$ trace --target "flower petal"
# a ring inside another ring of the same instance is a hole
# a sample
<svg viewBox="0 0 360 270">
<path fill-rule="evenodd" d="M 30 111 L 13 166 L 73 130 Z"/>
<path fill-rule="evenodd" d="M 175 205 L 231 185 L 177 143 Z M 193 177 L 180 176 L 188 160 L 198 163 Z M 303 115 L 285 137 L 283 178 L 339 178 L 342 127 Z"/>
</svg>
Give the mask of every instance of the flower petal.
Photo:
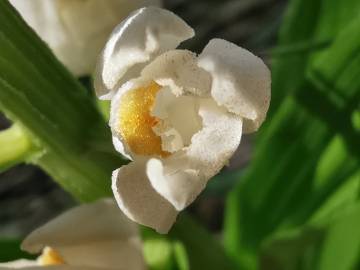
<svg viewBox="0 0 360 270">
<path fill-rule="evenodd" d="M 157 56 L 170 49 L 174 49 L 183 41 L 190 38 L 194 35 L 193 29 L 186 24 L 183 20 L 171 12 L 163 9 L 152 7 L 140 9 L 133 13 L 118 26 L 114 30 L 109 39 L 98 62 L 94 82 L 97 95 L 102 99 L 110 99 L 114 91 L 125 82 L 133 78 L 138 77 L 144 66 Z"/>
<path fill-rule="evenodd" d="M 22 248 L 28 252 L 35 253 L 42 251 L 44 247 L 49 246 L 58 252 L 65 262 L 72 265 L 81 266 L 87 266 L 107 268 L 115 268 L 125 263 L 132 269 L 143 269 L 143 262 L 139 239 L 137 226 L 123 215 L 113 200 L 101 200 L 94 203 L 79 206 L 70 210 L 44 225 L 33 232 L 26 238 L 22 244 Z M 119 253 L 121 249 L 123 253 Z"/>
<path fill-rule="evenodd" d="M 242 133 L 242 121 L 241 117 L 227 112 L 224 108 L 219 107 L 212 99 L 203 99 L 200 103 L 199 113 L 203 121 L 203 128 L 192 137 L 190 146 L 184 152 L 180 152 L 166 159 L 152 159 L 148 162 L 147 169 L 147 174 L 154 189 L 170 202 L 179 211 L 189 205 L 205 187 L 208 180 L 220 171 L 221 168 L 226 165 L 228 161 L 239 145 Z"/>
<path fill-rule="evenodd" d="M 113 172 L 112 184 L 113 192 L 120 208 L 128 217 L 136 222 L 153 228 L 160 233 L 166 233 L 171 227 L 175 220 L 178 213 L 170 203 L 154 190 L 150 183 L 146 174 L 146 165 L 147 159 L 143 158 L 138 158 L 137 160 L 130 163 Z"/>
<path fill-rule="evenodd" d="M 11 3 L 16 7 L 27 22 L 50 47 L 61 62 L 65 64 L 70 70 L 74 74 L 78 76 L 92 73 L 95 67 L 97 57 L 105 44 L 109 35 L 115 26 L 131 12 L 141 7 L 151 5 L 161 5 L 158 0 L 153 1 L 145 0 L 114 0 L 100 1 L 96 0 L 76 1 L 55 1 L 33 0 L 29 1 L 19 0 L 11 0 Z"/>
<path fill-rule="evenodd" d="M 22 268 L 33 267 L 38 266 L 37 261 L 35 260 L 19 259 L 19 260 L 12 261 L 4 263 L 0 263 L 0 269 L 5 268 L 10 268 L 15 269 Z"/>
<path fill-rule="evenodd" d="M 243 48 L 222 39 L 212 39 L 204 49 L 199 58 L 199 66 L 211 73 L 213 79 L 212 84 L 211 94 L 216 101 L 220 106 L 225 106 L 229 111 L 237 114 L 244 118 L 244 132 L 248 133 L 256 131 L 264 120 L 269 107 L 271 91 L 271 79 L 270 72 L 262 60 Z"/>
<path fill-rule="evenodd" d="M 178 96 L 187 93 L 189 93 L 200 96 L 209 96 L 211 88 L 211 78 L 210 74 L 198 66 L 196 54 L 186 50 L 170 50 L 157 57 L 157 58 L 144 68 L 141 75 L 147 79 L 156 81 L 160 86 L 169 86 L 173 93 Z"/>
<path fill-rule="evenodd" d="M 0 270 L 20 269 L 25 270 L 105 270 L 108 268 L 99 268 L 84 266 L 61 265 L 47 266 L 27 266 L 19 267 L 10 265 L 8 266 L 5 264 L 11 264 L 9 263 L 5 263 L 3 267 L 3 264 L 0 264 Z M 124 268 L 120 266 L 121 267 L 116 269 L 120 270 L 127 270 L 130 268 Z"/>
</svg>

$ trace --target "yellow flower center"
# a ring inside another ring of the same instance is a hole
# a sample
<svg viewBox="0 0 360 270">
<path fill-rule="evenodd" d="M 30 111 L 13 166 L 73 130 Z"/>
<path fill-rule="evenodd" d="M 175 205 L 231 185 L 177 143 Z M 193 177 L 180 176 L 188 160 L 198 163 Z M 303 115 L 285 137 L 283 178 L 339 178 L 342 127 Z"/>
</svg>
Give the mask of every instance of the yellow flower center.
<svg viewBox="0 0 360 270">
<path fill-rule="evenodd" d="M 45 266 L 58 265 L 65 264 L 65 262 L 59 253 L 55 250 L 49 247 L 45 247 L 41 255 L 38 259 L 38 261 L 41 266 Z"/>
<path fill-rule="evenodd" d="M 155 102 L 157 92 L 160 90 L 161 86 L 154 82 L 153 82 L 146 86 L 131 90 L 125 93 L 121 98 L 119 113 L 119 125 L 120 129 L 119 131 L 125 142 L 133 153 L 140 155 L 155 155 L 165 157 L 169 155 L 169 153 L 162 150 L 160 136 L 156 135 L 152 128 L 157 124 L 160 120 L 150 114 Z"/>
</svg>

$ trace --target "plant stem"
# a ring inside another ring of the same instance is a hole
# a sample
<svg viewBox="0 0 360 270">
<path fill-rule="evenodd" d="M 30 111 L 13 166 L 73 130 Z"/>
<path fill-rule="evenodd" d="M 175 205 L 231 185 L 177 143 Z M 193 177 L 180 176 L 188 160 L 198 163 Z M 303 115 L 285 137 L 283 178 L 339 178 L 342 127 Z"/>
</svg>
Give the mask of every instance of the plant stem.
<svg viewBox="0 0 360 270">
<path fill-rule="evenodd" d="M 0 132 L 0 171 L 2 171 L 9 167 L 18 163 L 26 161 L 27 157 L 31 154 L 34 148 L 30 138 L 18 124 L 14 124 L 9 128 L 5 130 Z"/>
</svg>

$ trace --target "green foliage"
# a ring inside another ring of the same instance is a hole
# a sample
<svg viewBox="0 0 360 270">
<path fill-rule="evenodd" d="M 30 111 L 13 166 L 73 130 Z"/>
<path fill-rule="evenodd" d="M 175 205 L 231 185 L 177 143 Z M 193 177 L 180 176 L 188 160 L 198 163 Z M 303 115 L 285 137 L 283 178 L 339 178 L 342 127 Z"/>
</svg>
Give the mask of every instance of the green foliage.
<svg viewBox="0 0 360 270">
<path fill-rule="evenodd" d="M 15 260 L 19 258 L 30 259 L 34 259 L 34 256 L 31 256 L 31 255 L 20 250 L 20 243 L 22 243 L 18 240 L 12 239 L 1 239 L 0 242 L 0 262 L 5 262 Z"/>
<path fill-rule="evenodd" d="M 280 46 L 290 46 L 291 44 L 332 40 L 327 47 L 314 50 L 306 50 L 283 57 L 279 55 L 274 58 L 273 67 L 273 97 L 270 115 L 257 140 L 254 158 L 244 176 L 228 197 L 225 230 L 226 247 L 232 256 L 246 269 L 341 269 L 339 268 L 325 268 L 333 263 L 336 245 L 334 241 L 339 241 L 339 248 L 346 250 L 347 257 L 343 254 L 343 269 L 355 268 L 359 256 L 360 228 L 353 214 L 339 221 L 338 227 L 326 221 L 348 208 L 352 208 L 358 201 L 360 176 L 358 172 L 360 152 L 360 133 L 353 120 L 359 110 L 360 98 L 360 31 L 359 1 L 342 1 L 324 0 L 320 1 L 294 0 L 290 5 L 280 36 Z M 342 241 L 338 240 L 339 231 L 352 227 L 353 238 Z M 298 230 L 301 234 L 291 235 L 281 242 L 274 240 L 274 235 L 282 234 L 290 230 Z M 282 258 L 283 268 L 272 266 L 270 258 Z M 321 228 L 312 229 L 312 221 L 323 219 Z M 263 255 L 265 265 L 259 256 L 266 242 L 266 251 L 272 253 Z M 309 255 L 322 260 L 314 264 L 310 263 Z M 312 239 L 325 239 L 323 243 Z"/>
<path fill-rule="evenodd" d="M 45 45 L 14 11 L 6 1 L 0 1 L 0 8 L 0 103 L 0 107 L 14 123 L 19 122 L 30 136 L 33 144 L 38 148 L 38 153 L 32 159 L 27 161 L 38 164 L 44 169 L 67 190 L 72 192 L 77 198 L 83 201 L 89 201 L 110 194 L 109 176 L 111 171 L 123 163 L 121 159 L 117 157 L 112 147 L 110 133 L 93 100 L 86 91 L 65 69 L 55 58 Z"/>
</svg>

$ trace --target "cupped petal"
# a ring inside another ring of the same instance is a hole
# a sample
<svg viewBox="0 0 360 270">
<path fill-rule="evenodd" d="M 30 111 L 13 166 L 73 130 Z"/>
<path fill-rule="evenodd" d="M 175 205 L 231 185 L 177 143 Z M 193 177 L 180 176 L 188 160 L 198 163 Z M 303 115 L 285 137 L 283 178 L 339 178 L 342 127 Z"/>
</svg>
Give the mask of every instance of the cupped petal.
<svg viewBox="0 0 360 270">
<path fill-rule="evenodd" d="M 203 124 L 203 128 L 192 137 L 190 146 L 186 149 L 168 158 L 162 160 L 158 159 L 151 159 L 147 165 L 147 174 L 154 189 L 165 198 L 179 211 L 183 209 L 193 201 L 205 187 L 208 180 L 220 171 L 226 164 L 238 147 L 240 143 L 242 132 L 242 119 L 240 116 L 230 113 L 224 108 L 220 107 L 210 98 L 201 100 L 199 111 Z"/>
<path fill-rule="evenodd" d="M 198 66 L 196 54 L 186 50 L 170 50 L 157 57 L 157 58 L 144 68 L 141 74 L 142 77 L 154 80 L 157 83 L 162 86 L 169 86 L 172 92 L 177 96 L 185 94 L 190 94 L 205 97 L 210 95 L 211 85 L 211 78 L 210 74 Z"/>
<path fill-rule="evenodd" d="M 171 12 L 163 9 L 152 7 L 140 9 L 134 12 L 113 31 L 98 61 L 94 81 L 96 92 L 99 98 L 104 99 L 110 99 L 117 88 L 127 81 L 138 76 L 145 65 L 154 59 L 155 57 L 168 50 L 176 48 L 181 42 L 194 36 L 194 32 L 192 28 L 186 24 L 183 20 Z"/>
<path fill-rule="evenodd" d="M 143 225 L 153 228 L 160 233 L 167 233 L 175 221 L 178 213 L 172 205 L 158 193 L 152 187 L 146 174 L 146 167 L 147 159 L 143 158 L 139 158 L 127 165 L 123 166 L 119 169 L 113 172 L 112 183 L 113 192 L 119 206 L 124 213 L 132 220 Z"/>
<path fill-rule="evenodd" d="M 39 228 L 30 234 L 22 243 L 22 248 L 31 253 L 38 253 L 48 246 L 56 250 L 67 264 L 78 266 L 83 266 L 109 268 L 117 268 L 119 265 L 124 264 L 123 260 L 135 269 L 142 269 L 143 263 L 140 241 L 137 225 L 130 221 L 118 208 L 114 200 L 107 199 L 105 200 L 100 200 L 94 203 L 81 205 L 68 211 Z M 119 254 L 119 250 L 123 250 L 124 254 Z M 133 259 L 127 261 L 126 256 Z"/>
<path fill-rule="evenodd" d="M 220 39 L 212 39 L 204 49 L 199 58 L 199 66 L 212 74 L 212 85 L 211 94 L 216 101 L 221 106 L 225 106 L 229 111 L 238 115 L 244 118 L 244 132 L 248 133 L 256 131 L 260 126 L 264 120 L 270 103 L 271 89 L 271 76 L 269 70 L 262 60 L 248 51 L 230 42 Z"/>
</svg>

